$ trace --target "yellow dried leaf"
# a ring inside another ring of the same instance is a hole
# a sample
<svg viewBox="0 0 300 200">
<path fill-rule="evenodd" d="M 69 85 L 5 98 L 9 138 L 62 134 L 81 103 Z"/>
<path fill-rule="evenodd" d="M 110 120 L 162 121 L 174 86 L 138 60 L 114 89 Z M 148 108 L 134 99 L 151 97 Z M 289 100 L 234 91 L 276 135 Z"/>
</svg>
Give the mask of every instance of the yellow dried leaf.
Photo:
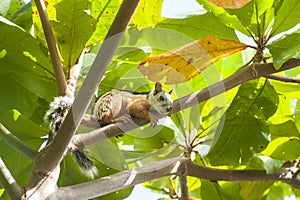
<svg viewBox="0 0 300 200">
<path fill-rule="evenodd" d="M 147 58 L 142 61 L 138 67 L 141 72 L 145 75 L 152 81 L 159 81 L 166 77 L 166 84 L 173 84 L 187 81 L 194 77 L 203 71 L 207 67 L 218 60 L 218 59 L 226 57 L 234 53 L 243 50 L 248 46 L 245 44 L 231 40 L 225 40 L 217 37 L 213 35 L 208 35 L 207 37 L 197 40 L 186 45 L 168 52 L 162 54 Z"/>
<path fill-rule="evenodd" d="M 251 1 L 252 0 L 208 0 L 208 1 L 217 6 L 225 8 L 235 9 L 240 8 L 247 4 L 247 3 Z"/>
</svg>

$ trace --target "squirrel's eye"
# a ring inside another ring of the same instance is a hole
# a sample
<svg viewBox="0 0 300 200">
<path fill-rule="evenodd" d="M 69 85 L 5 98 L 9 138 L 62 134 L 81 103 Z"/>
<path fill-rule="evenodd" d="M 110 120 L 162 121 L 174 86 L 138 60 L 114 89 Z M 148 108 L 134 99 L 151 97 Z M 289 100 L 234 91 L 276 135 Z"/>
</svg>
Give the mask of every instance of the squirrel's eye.
<svg viewBox="0 0 300 200">
<path fill-rule="evenodd" d="M 159 99 L 160 101 L 164 101 L 166 99 L 162 96 L 160 96 Z"/>
</svg>

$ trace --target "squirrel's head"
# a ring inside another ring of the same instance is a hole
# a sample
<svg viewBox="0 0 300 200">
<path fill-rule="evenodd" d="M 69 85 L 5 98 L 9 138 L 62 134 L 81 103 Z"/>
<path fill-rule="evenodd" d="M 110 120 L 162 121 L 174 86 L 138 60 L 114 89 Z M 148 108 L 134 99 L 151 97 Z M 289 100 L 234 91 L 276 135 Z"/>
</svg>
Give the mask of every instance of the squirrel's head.
<svg viewBox="0 0 300 200">
<path fill-rule="evenodd" d="M 172 110 L 173 102 L 173 101 L 170 95 L 172 91 L 172 89 L 169 93 L 162 90 L 162 86 L 160 82 L 156 82 L 155 87 L 148 95 L 147 98 L 153 109 L 162 114 L 166 114 L 170 112 Z"/>
</svg>

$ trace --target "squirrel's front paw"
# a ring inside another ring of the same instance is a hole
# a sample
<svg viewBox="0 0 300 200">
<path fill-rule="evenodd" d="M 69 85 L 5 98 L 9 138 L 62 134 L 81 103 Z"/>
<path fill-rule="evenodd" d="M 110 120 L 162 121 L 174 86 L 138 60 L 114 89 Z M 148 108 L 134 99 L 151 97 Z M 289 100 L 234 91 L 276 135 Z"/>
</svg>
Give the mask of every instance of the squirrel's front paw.
<svg viewBox="0 0 300 200">
<path fill-rule="evenodd" d="M 150 127 L 152 128 L 156 128 L 158 124 L 158 119 L 156 117 L 152 116 L 150 116 Z"/>
</svg>

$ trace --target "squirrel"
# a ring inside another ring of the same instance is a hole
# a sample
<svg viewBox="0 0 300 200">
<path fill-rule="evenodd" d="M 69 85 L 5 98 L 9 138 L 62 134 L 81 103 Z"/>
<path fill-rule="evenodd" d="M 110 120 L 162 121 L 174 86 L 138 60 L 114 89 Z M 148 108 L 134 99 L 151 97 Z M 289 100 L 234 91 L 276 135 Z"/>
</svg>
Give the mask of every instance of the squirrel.
<svg viewBox="0 0 300 200">
<path fill-rule="evenodd" d="M 160 82 L 156 82 L 155 87 L 152 91 L 143 93 L 137 93 L 126 91 L 117 90 L 115 89 L 110 92 L 106 93 L 99 98 L 94 105 L 94 109 L 95 115 L 99 122 L 101 127 L 124 120 L 129 117 L 144 119 L 150 121 L 151 127 L 157 127 L 157 119 L 153 113 L 157 112 L 161 114 L 168 114 L 171 110 L 173 105 L 173 101 L 170 95 L 172 91 L 169 92 L 169 93 L 162 90 L 162 86 Z"/>
<path fill-rule="evenodd" d="M 101 127 L 128 119 L 128 117 L 134 117 L 150 121 L 152 127 L 157 127 L 157 119 L 153 113 L 153 112 L 157 112 L 161 114 L 168 114 L 171 110 L 173 105 L 173 101 L 170 95 L 171 91 L 169 93 L 164 91 L 160 82 L 156 82 L 155 87 L 151 92 L 139 93 L 117 90 L 115 89 L 102 95 L 96 102 L 94 105 L 94 115 L 98 120 Z M 59 129 L 66 115 L 73 104 L 73 100 L 67 96 L 60 96 L 55 98 L 53 102 L 50 103 L 50 109 L 45 113 L 44 121 L 48 123 L 50 128 L 49 141 L 51 141 Z M 98 174 L 98 170 L 94 165 L 92 160 L 89 158 L 84 149 L 77 149 L 73 153 L 82 172 L 86 175 L 91 178 Z"/>
<path fill-rule="evenodd" d="M 44 117 L 44 121 L 49 124 L 49 128 L 50 130 L 48 138 L 48 145 L 53 139 L 53 138 L 57 133 L 62 123 L 73 103 L 73 99 L 67 96 L 59 96 L 54 99 L 54 101 L 50 103 L 50 107 L 47 111 Z M 84 149 L 78 149 L 73 152 L 75 156 L 76 161 L 80 168 L 79 168 L 82 173 L 89 177 L 93 179 L 96 174 L 97 176 L 98 172 L 98 171 L 96 167 L 94 166 L 93 161 L 89 158 Z"/>
</svg>

